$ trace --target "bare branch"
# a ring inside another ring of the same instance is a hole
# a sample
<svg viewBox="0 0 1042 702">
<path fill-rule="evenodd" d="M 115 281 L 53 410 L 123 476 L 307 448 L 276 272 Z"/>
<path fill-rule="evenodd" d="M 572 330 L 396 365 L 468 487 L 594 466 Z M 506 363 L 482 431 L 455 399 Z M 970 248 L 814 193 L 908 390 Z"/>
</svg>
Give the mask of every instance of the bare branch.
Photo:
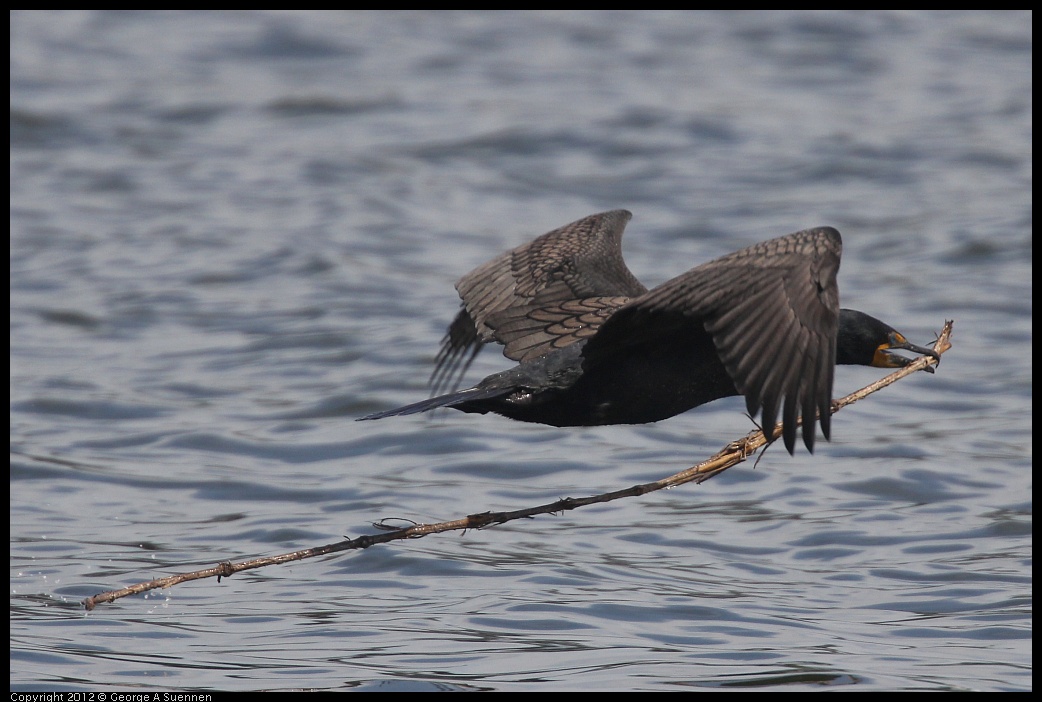
<svg viewBox="0 0 1042 702">
<path fill-rule="evenodd" d="M 644 494 L 690 482 L 701 483 L 744 461 L 769 442 L 762 430 L 756 430 L 739 440 L 732 442 L 712 457 L 690 468 L 658 481 L 635 485 L 629 488 L 582 498 L 563 498 L 552 503 L 513 511 L 477 513 L 455 520 L 431 524 L 418 524 L 404 528 L 394 529 L 295 552 L 235 563 L 223 562 L 215 567 L 143 582 L 118 590 L 104 592 L 85 599 L 83 603 L 87 610 L 92 610 L 98 604 L 157 589 L 165 589 L 184 582 L 213 577 L 220 579 L 243 571 L 350 550 L 364 549 L 374 545 L 399 540 L 417 538 L 440 532 L 476 529 L 537 515 L 557 513 L 585 506 Z M 830 410 L 833 415 L 841 409 L 913 373 L 939 363 L 939 359 L 923 356 L 907 366 L 833 403 Z M 953 322 L 947 321 L 933 348 L 939 355 L 951 348 L 950 338 Z M 781 436 L 782 426 L 779 422 L 772 432 L 774 438 Z M 382 524 L 375 524 L 376 528 L 387 529 Z"/>
</svg>

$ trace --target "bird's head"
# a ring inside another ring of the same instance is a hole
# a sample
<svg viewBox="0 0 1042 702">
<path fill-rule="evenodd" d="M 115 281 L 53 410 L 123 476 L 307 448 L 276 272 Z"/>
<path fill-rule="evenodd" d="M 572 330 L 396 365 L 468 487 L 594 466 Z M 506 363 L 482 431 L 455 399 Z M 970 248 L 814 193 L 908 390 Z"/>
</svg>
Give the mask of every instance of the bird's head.
<svg viewBox="0 0 1042 702">
<path fill-rule="evenodd" d="M 897 350 L 904 350 L 921 355 L 928 355 L 940 362 L 940 356 L 933 349 L 911 343 L 900 333 L 882 321 L 857 310 L 841 309 L 838 327 L 836 364 L 861 365 L 885 368 L 900 368 L 910 365 L 914 360 L 898 354 Z M 925 370 L 933 372 L 932 366 L 927 366 Z"/>
</svg>

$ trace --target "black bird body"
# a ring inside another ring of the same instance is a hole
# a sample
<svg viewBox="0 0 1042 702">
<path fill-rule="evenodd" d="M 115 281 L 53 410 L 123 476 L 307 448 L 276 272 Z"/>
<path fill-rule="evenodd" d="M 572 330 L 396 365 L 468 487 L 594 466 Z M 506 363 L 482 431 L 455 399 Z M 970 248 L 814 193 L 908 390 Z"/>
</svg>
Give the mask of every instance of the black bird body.
<svg viewBox="0 0 1042 702">
<path fill-rule="evenodd" d="M 453 406 L 464 411 L 495 412 L 514 419 L 560 426 L 581 426 L 648 423 L 668 418 L 713 400 L 739 394 L 717 356 L 710 337 L 704 332 L 671 337 L 668 343 L 651 343 L 627 348 L 624 352 L 586 356 L 584 352 L 589 342 L 583 340 L 488 378 L 477 386 L 483 390 L 502 388 L 511 391 L 492 400 L 467 401 Z"/>
<path fill-rule="evenodd" d="M 621 253 L 621 235 L 631 213 L 618 210 L 586 217 L 507 252 L 469 273 L 456 284 L 464 305 L 447 331 L 431 382 L 436 391 L 460 376 L 483 344 L 497 340 L 518 366 L 489 376 L 475 386 L 362 418 L 373 419 L 449 406 L 465 412 L 496 413 L 516 420 L 562 426 L 633 424 L 659 421 L 722 397 L 745 395 L 750 416 L 761 413 L 764 426 L 772 426 L 781 413 L 786 448 L 794 450 L 797 417 L 816 415 L 826 439 L 830 434 L 830 401 L 836 363 L 900 367 L 911 361 L 889 352 L 897 347 L 936 356 L 932 350 L 912 345 L 888 325 L 859 311 L 839 309 L 837 278 L 841 252 L 841 234 L 830 226 L 806 230 L 751 246 L 695 268 L 649 291 L 626 269 Z M 815 422 L 805 423 L 803 441 L 813 451 Z"/>
<path fill-rule="evenodd" d="M 583 358 L 584 340 L 490 376 L 473 388 L 440 396 L 366 418 L 371 419 L 400 414 L 409 414 L 447 406 L 466 412 L 481 413 L 493 412 L 516 420 L 559 426 L 582 426 L 649 423 L 669 418 L 712 400 L 740 394 L 716 356 L 708 335 L 702 334 L 702 348 L 691 346 L 682 349 L 669 345 L 650 348 L 646 354 L 623 353 L 616 359 L 608 357 L 594 364 Z"/>
</svg>

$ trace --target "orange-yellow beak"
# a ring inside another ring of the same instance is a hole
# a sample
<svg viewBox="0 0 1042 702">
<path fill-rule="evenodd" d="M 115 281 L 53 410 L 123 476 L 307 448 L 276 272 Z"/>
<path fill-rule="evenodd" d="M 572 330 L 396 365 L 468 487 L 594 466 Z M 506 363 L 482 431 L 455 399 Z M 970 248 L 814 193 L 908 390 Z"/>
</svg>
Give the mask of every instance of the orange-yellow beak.
<svg viewBox="0 0 1042 702">
<path fill-rule="evenodd" d="M 928 355 L 940 362 L 940 356 L 933 349 L 913 344 L 897 331 L 889 333 L 888 341 L 877 348 L 872 361 L 873 366 L 883 368 L 901 368 L 909 365 L 915 360 L 896 354 L 896 350 L 906 350 L 921 355 Z M 935 372 L 933 366 L 927 366 L 924 370 L 931 373 Z"/>
</svg>

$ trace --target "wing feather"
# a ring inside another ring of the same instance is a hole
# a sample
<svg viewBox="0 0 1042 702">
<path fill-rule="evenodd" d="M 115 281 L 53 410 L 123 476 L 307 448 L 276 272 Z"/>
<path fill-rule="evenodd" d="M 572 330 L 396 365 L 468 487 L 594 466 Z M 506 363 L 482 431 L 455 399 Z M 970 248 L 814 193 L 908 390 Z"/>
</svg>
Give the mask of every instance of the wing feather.
<svg viewBox="0 0 1042 702">
<path fill-rule="evenodd" d="M 497 341 L 505 346 L 504 353 L 514 360 L 533 357 L 534 349 L 558 348 L 584 337 L 569 328 L 557 326 L 570 312 L 565 304 L 592 298 L 632 298 L 648 291 L 628 270 L 622 257 L 621 240 L 625 227 L 632 215 L 627 210 L 615 210 L 589 216 L 554 230 L 500 255 L 470 272 L 456 283 L 462 306 L 443 338 L 430 383 L 434 392 L 458 383 L 476 354 L 484 344 Z M 507 324 L 531 314 L 535 309 L 558 310 L 538 333 L 535 328 L 539 319 L 530 316 L 527 323 Z M 600 323 L 605 317 L 596 311 L 583 328 Z M 496 326 L 489 323 L 494 317 L 500 321 Z"/>
<path fill-rule="evenodd" d="M 799 232 L 751 246 L 695 268 L 628 302 L 607 320 L 587 343 L 582 354 L 590 360 L 622 345 L 640 345 L 641 339 L 660 340 L 663 334 L 677 333 L 679 317 L 687 324 L 700 324 L 711 336 L 720 359 L 753 416 L 760 412 L 764 428 L 769 431 L 781 413 L 784 444 L 791 454 L 795 446 L 797 413 L 809 415 L 803 429 L 804 443 L 813 450 L 816 412 L 825 437 L 830 436 L 829 408 L 832 390 L 839 311 L 837 276 L 842 248 L 840 233 L 828 226 Z"/>
</svg>

